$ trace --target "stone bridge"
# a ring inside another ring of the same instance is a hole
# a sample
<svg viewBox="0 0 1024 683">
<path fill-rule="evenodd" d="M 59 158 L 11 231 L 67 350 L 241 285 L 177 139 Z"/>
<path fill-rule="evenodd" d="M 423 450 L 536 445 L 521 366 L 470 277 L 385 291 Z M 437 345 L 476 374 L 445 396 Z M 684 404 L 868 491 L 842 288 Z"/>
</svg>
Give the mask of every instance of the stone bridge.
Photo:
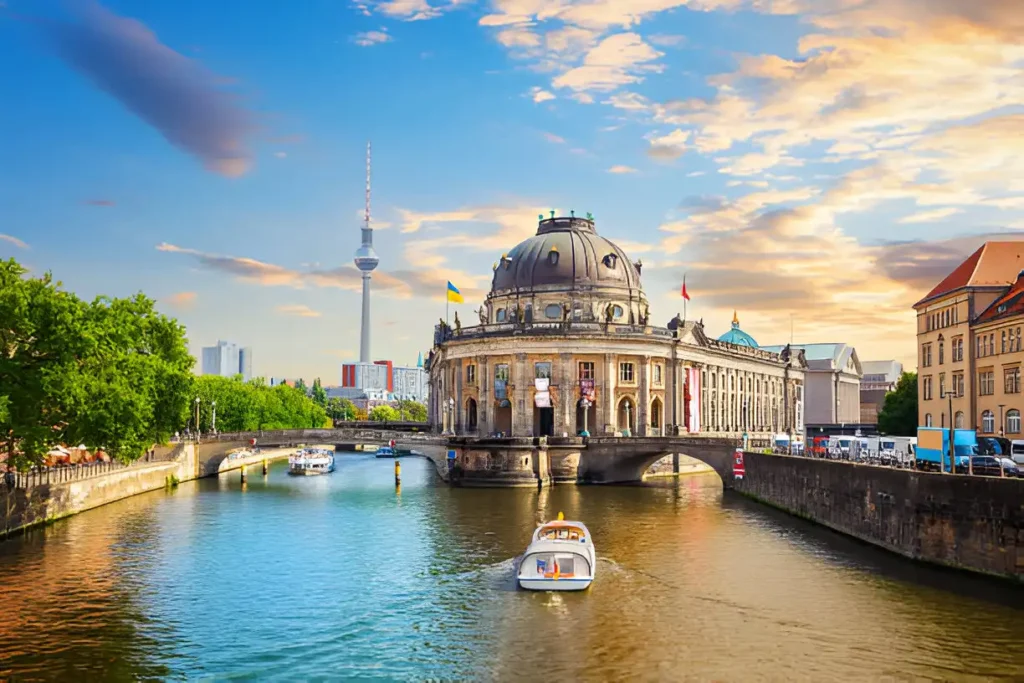
<svg viewBox="0 0 1024 683">
<path fill-rule="evenodd" d="M 352 428 L 285 430 L 220 434 L 203 440 L 209 449 L 216 443 L 224 450 L 248 444 L 254 437 L 260 447 L 287 447 L 309 444 L 347 445 L 357 443 L 384 444 L 394 439 L 397 447 L 414 450 L 432 460 L 443 477 L 448 478 L 447 450 L 455 450 L 456 458 L 451 474 L 452 483 L 468 486 L 533 486 L 557 483 L 582 483 L 605 484 L 639 482 L 648 468 L 659 459 L 672 454 L 684 454 L 706 463 L 719 474 L 725 487 L 731 487 L 733 454 L 739 443 L 733 440 L 695 435 L 668 437 L 522 437 L 500 438 L 450 437 L 432 434 L 357 427 Z"/>
</svg>

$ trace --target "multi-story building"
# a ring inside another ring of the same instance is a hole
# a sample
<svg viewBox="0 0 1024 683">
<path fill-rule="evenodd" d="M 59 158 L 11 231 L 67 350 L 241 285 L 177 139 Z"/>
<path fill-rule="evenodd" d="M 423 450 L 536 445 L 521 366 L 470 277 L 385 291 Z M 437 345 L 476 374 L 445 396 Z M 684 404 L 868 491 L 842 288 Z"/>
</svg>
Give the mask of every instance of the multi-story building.
<svg viewBox="0 0 1024 683">
<path fill-rule="evenodd" d="M 430 381 L 429 416 L 434 425 L 460 434 L 530 436 L 589 433 L 653 435 L 706 432 L 737 439 L 745 435 L 756 441 L 769 441 L 776 433 L 800 433 L 801 392 L 806 366 L 802 350 L 786 348 L 774 353 L 735 339 L 717 340 L 706 335 L 702 324 L 677 316 L 664 327 L 653 325 L 640 278 L 641 268 L 620 247 L 597 234 L 593 220 L 572 216 L 541 219 L 536 234 L 503 254 L 495 265 L 490 293 L 478 311 L 480 325 L 452 328 L 438 324 L 428 365 Z"/>
<path fill-rule="evenodd" d="M 1024 309 L 1020 301 L 1022 294 L 1020 275 L 1024 266 L 1024 241 L 1011 242 L 987 242 L 970 256 L 914 306 L 917 316 L 919 425 L 976 429 L 981 434 L 1015 434 L 1020 432 L 1020 411 L 1024 403 L 1019 400 L 1019 370 L 1022 356 L 1016 328 L 1024 325 Z"/>
<path fill-rule="evenodd" d="M 410 400 L 426 404 L 429 385 L 428 375 L 422 364 L 422 355 L 416 367 L 395 367 L 392 361 L 376 361 L 372 363 L 347 363 L 342 365 L 342 388 L 357 389 L 363 391 L 366 396 L 374 396 L 383 395 L 386 400 Z"/>
<path fill-rule="evenodd" d="M 804 382 L 804 420 L 811 425 L 827 425 L 858 424 L 860 420 L 860 386 L 862 368 L 854 348 L 844 343 L 816 343 L 791 346 L 793 350 L 802 350 L 807 364 Z M 761 349 L 778 353 L 784 346 L 768 346 Z"/>
<path fill-rule="evenodd" d="M 427 400 L 429 383 L 429 376 L 422 366 L 415 367 L 393 367 L 393 395 L 396 400 L 407 400 L 426 404 Z"/>
<path fill-rule="evenodd" d="M 252 352 L 250 347 L 240 347 L 232 342 L 218 341 L 215 346 L 202 348 L 202 375 L 216 375 L 230 377 L 241 374 L 244 381 L 249 381 L 252 376 Z"/>
<path fill-rule="evenodd" d="M 894 360 L 884 360 L 880 361 L 863 361 L 861 365 L 863 373 L 860 385 L 860 408 L 861 416 L 860 420 L 862 424 L 877 424 L 879 413 L 884 403 L 885 395 L 889 392 L 894 390 L 903 372 L 902 363 Z"/>
</svg>

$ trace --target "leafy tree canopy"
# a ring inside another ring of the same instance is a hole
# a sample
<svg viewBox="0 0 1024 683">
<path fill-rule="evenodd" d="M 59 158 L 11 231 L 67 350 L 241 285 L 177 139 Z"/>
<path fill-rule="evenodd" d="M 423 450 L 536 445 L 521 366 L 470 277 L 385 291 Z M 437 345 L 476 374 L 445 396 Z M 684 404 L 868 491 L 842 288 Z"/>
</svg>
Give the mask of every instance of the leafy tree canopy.
<svg viewBox="0 0 1024 683">
<path fill-rule="evenodd" d="M 399 419 L 406 421 L 423 422 L 427 422 L 427 409 L 425 405 L 421 403 L 409 400 L 399 400 L 397 408 L 399 415 Z"/>
<path fill-rule="evenodd" d="M 262 382 L 252 381 L 245 383 L 240 377 L 230 378 L 208 375 L 195 378 L 193 395 L 199 398 L 199 427 L 204 432 L 212 430 L 215 409 L 217 431 L 224 432 L 312 428 L 328 427 L 331 423 L 326 411 L 302 391 L 284 384 L 271 387 Z M 192 406 L 191 425 L 195 423 L 195 403 Z"/>
<path fill-rule="evenodd" d="M 328 399 L 326 409 L 328 416 L 334 421 L 352 421 L 356 419 L 357 412 L 356 407 L 351 400 L 343 398 L 335 398 Z"/>
<path fill-rule="evenodd" d="M 322 408 L 326 408 L 328 399 L 327 392 L 322 386 L 320 379 L 317 377 L 314 381 L 311 391 L 311 397 L 314 402 Z"/>
<path fill-rule="evenodd" d="M 369 412 L 369 420 L 377 422 L 391 422 L 399 420 L 399 412 L 389 405 L 378 405 Z"/>
<path fill-rule="evenodd" d="M 916 436 L 918 421 L 917 373 L 905 372 L 901 376 L 894 390 L 887 393 L 881 410 L 878 417 L 879 430 L 885 434 L 895 436 Z"/>
<path fill-rule="evenodd" d="M 12 259 L 0 263 L 0 389 L 6 408 L 0 410 L 0 437 L 14 466 L 36 462 L 56 443 L 84 444 L 91 449 L 101 448 L 123 460 L 135 459 L 154 443 L 165 441 L 182 424 L 187 411 L 194 361 L 189 354 L 183 326 L 155 311 L 154 302 L 141 294 L 123 300 L 100 297 L 89 304 L 63 289 L 48 273 L 38 278 L 28 278 L 26 269 Z"/>
</svg>

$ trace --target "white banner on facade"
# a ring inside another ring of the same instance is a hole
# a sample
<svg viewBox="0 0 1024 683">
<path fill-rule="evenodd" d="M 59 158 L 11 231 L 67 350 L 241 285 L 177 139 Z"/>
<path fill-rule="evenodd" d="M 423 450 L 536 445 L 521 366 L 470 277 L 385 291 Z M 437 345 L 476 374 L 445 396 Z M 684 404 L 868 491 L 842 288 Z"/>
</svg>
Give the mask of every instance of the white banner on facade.
<svg viewBox="0 0 1024 683">
<path fill-rule="evenodd" d="M 535 399 L 535 406 L 541 408 L 551 408 L 551 398 L 549 392 L 550 378 L 535 378 L 535 388 L 536 392 Z"/>
<path fill-rule="evenodd" d="M 551 403 L 550 394 L 546 392 L 541 393 L 537 393 L 535 397 L 535 403 L 536 407 L 543 408 L 551 408 Z"/>
<path fill-rule="evenodd" d="M 549 388 L 550 380 L 549 378 L 535 378 L 535 388 L 537 392 L 548 392 Z"/>
<path fill-rule="evenodd" d="M 688 371 L 687 381 L 689 389 L 689 424 L 687 425 L 689 432 L 694 433 L 699 432 L 701 428 L 701 417 L 700 412 L 701 400 L 700 400 L 702 388 L 700 385 L 700 373 L 698 369 L 690 367 Z"/>
</svg>

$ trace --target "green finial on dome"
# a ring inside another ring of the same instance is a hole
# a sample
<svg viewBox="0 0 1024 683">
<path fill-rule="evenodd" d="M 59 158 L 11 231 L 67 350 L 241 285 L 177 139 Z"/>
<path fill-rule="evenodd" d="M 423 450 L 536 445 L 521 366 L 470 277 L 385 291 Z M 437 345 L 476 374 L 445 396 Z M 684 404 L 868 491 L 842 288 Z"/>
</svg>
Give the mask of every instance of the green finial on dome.
<svg viewBox="0 0 1024 683">
<path fill-rule="evenodd" d="M 543 213 L 538 215 L 538 220 L 541 221 L 545 220 L 544 219 Z"/>
<path fill-rule="evenodd" d="M 586 216 L 587 220 L 593 222 L 594 218 L 591 212 L 587 212 Z"/>
<path fill-rule="evenodd" d="M 555 210 L 551 210 L 550 213 L 551 218 L 553 219 L 555 216 Z"/>
</svg>

